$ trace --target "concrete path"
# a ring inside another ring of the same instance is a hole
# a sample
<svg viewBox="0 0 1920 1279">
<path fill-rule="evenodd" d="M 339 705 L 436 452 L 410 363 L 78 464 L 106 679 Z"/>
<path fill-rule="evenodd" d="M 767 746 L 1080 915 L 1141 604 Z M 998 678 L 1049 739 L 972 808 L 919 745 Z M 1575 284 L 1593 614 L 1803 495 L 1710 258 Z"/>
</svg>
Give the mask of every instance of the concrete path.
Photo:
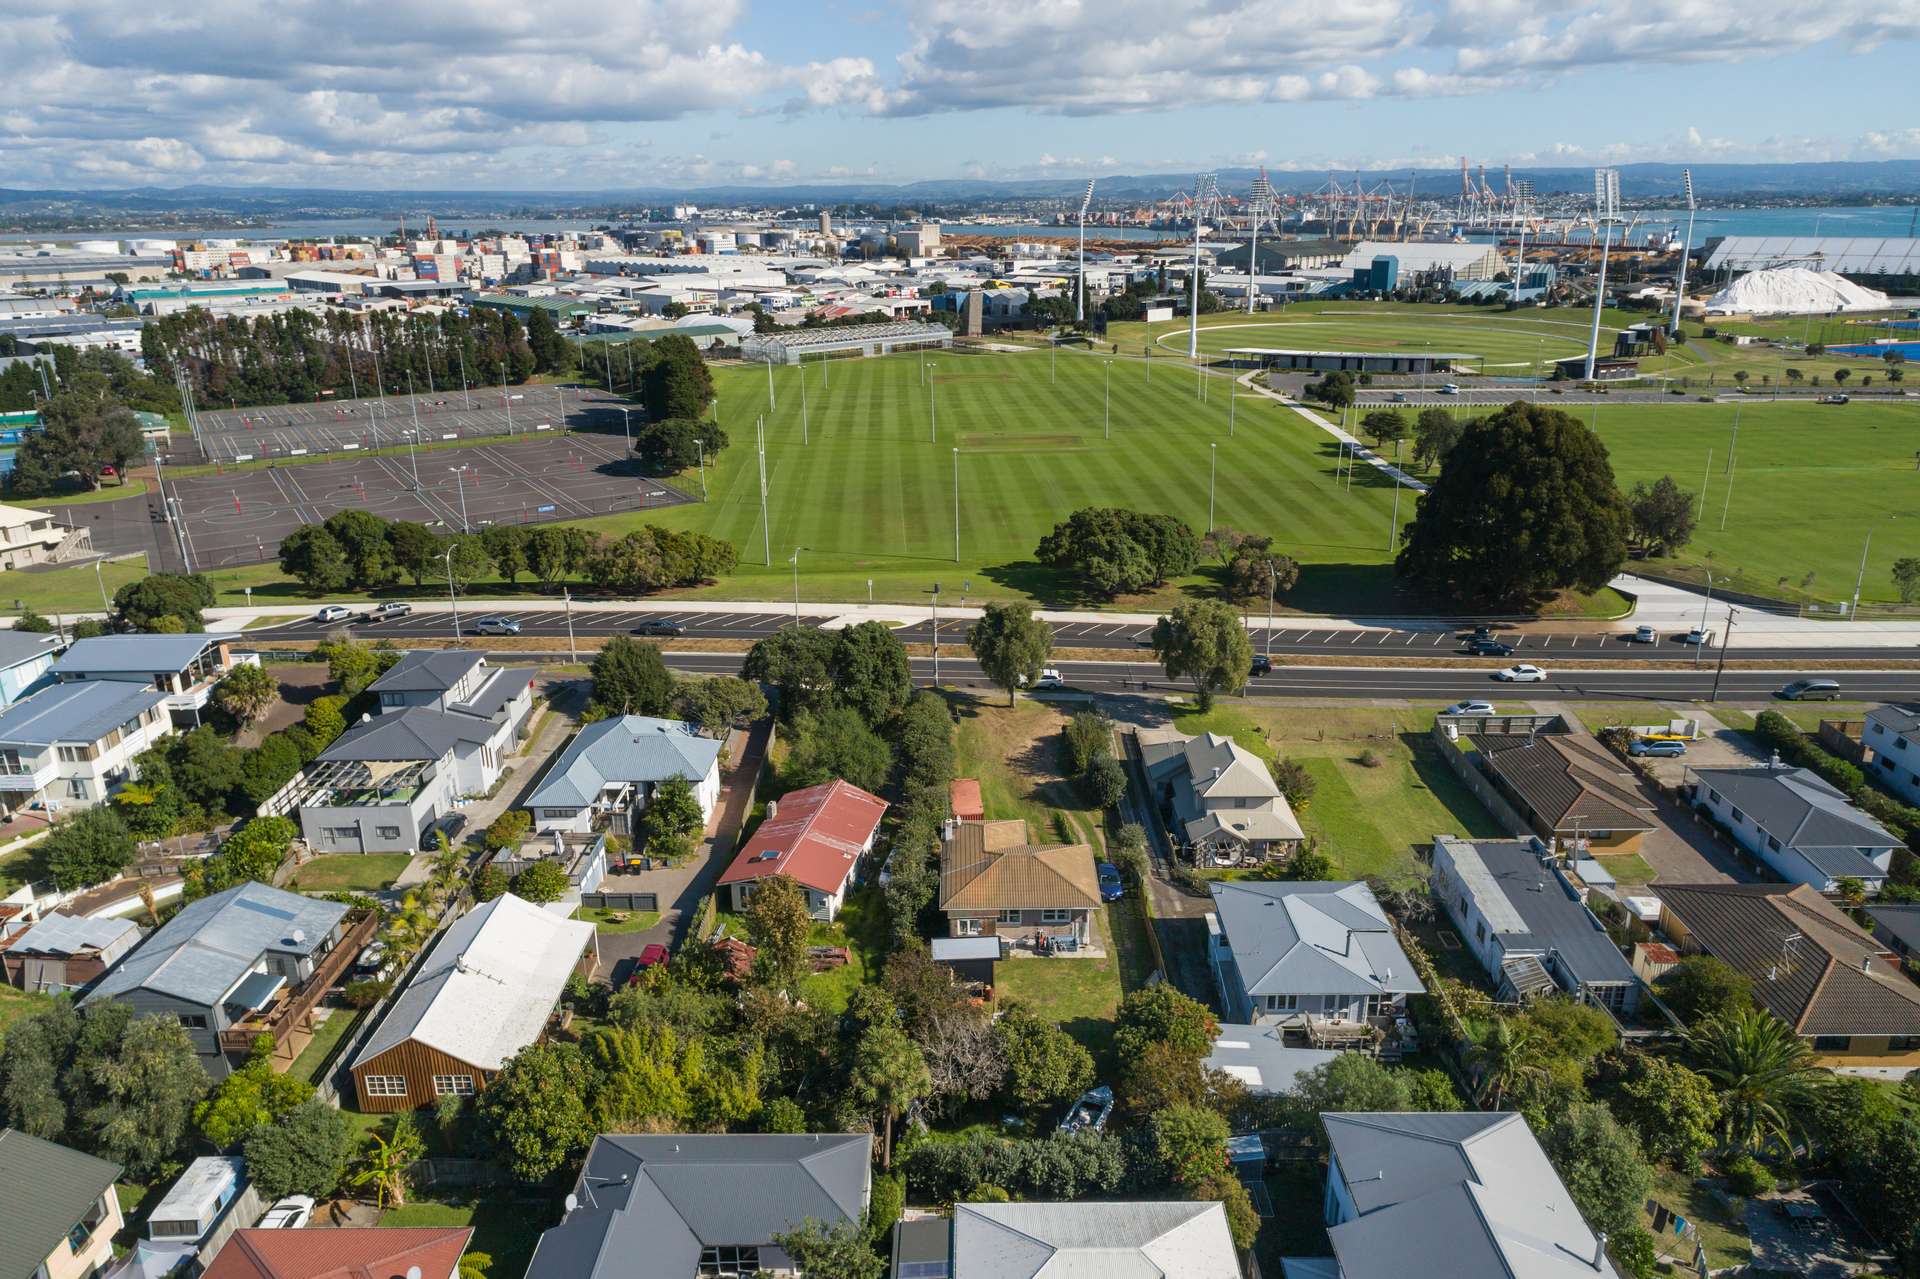
<svg viewBox="0 0 1920 1279">
<path fill-rule="evenodd" d="M 1417 493 L 1426 493 L 1428 485 L 1383 458 L 1343 428 L 1330 422 L 1290 397 L 1253 382 L 1260 370 L 1254 370 L 1236 379 L 1238 383 L 1256 394 L 1272 400 L 1291 410 L 1350 448 L 1354 456 Z"/>
</svg>

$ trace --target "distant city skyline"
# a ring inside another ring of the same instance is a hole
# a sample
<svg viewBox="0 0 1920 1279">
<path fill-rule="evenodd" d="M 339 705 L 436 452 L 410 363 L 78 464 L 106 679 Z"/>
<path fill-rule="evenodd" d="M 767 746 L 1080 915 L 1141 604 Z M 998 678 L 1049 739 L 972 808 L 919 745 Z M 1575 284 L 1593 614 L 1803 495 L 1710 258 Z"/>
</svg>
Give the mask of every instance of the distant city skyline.
<svg viewBox="0 0 1920 1279">
<path fill-rule="evenodd" d="M 1513 0 L 1352 0 L 1338 8 L 1309 0 L 913 0 L 899 4 L 751 4 L 738 0 L 636 0 L 622 4 L 312 0 L 214 6 L 175 0 L 103 0 L 87 6 L 16 0 L 0 30 L 0 56 L 14 75 L 0 119 L 0 186 L 97 188 L 223 184 L 398 189 L 616 189 L 1156 173 L 1263 164 L 1278 172 L 1487 164 L 1574 166 L 1600 163 L 1872 160 L 1920 158 L 1920 118 L 1907 87 L 1920 27 L 1913 0 L 1840 0 L 1814 9 L 1780 0 L 1556 3 Z"/>
</svg>

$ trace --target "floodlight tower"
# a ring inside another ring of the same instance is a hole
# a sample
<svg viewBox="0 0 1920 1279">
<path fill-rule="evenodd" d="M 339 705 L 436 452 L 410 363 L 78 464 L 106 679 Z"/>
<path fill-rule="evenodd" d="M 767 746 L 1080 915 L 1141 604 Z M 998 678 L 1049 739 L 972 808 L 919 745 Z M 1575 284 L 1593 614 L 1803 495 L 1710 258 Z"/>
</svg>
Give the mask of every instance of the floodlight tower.
<svg viewBox="0 0 1920 1279">
<path fill-rule="evenodd" d="M 1277 225 L 1274 192 L 1263 165 L 1251 186 L 1248 210 L 1248 218 L 1251 235 L 1248 270 L 1249 274 L 1247 301 L 1247 314 L 1254 314 L 1257 291 L 1257 242 L 1262 223 L 1271 220 Z"/>
<path fill-rule="evenodd" d="M 1076 322 L 1085 324 L 1085 300 L 1086 296 L 1084 270 L 1084 258 L 1086 221 L 1094 186 L 1094 180 L 1089 178 L 1079 211 L 1079 229 L 1078 294 L 1076 306 Z"/>
<path fill-rule="evenodd" d="M 1200 251 L 1203 214 L 1217 202 L 1217 184 L 1214 174 L 1198 174 L 1192 203 L 1193 225 L 1193 251 L 1191 267 L 1191 283 L 1189 359 L 1198 359 L 1197 321 L 1200 298 Z"/>
<path fill-rule="evenodd" d="M 1690 251 L 1696 205 L 1690 169 L 1683 169 L 1683 187 L 1688 212 L 1687 229 L 1682 248 L 1675 291 L 1675 300 L 1670 333 L 1679 335 L 1687 265 Z"/>
<path fill-rule="evenodd" d="M 1621 221 L 1619 214 L 1619 174 L 1617 168 L 1595 169 L 1595 202 L 1594 217 L 1596 228 L 1601 237 L 1602 250 L 1588 354 L 1585 365 L 1585 379 L 1593 380 L 1597 356 L 1612 227 Z"/>
</svg>

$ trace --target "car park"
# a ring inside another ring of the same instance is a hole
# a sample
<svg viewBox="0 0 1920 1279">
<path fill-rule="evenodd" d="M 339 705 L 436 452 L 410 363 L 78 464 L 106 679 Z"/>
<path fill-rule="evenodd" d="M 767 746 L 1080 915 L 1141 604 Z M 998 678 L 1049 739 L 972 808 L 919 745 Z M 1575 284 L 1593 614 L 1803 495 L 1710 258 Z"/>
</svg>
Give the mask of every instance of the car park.
<svg viewBox="0 0 1920 1279">
<path fill-rule="evenodd" d="M 1686 744 L 1680 740 L 1640 738 L 1629 744 L 1629 754 L 1636 757 L 1648 756 L 1653 757 L 1674 757 L 1683 756 L 1686 752 Z"/>
<path fill-rule="evenodd" d="M 1505 682 L 1543 682 L 1547 677 L 1546 672 L 1538 666 L 1527 664 L 1520 664 L 1495 672 L 1494 677 Z"/>
<path fill-rule="evenodd" d="M 1124 884 L 1118 868 L 1114 864 L 1102 862 L 1097 865 L 1098 882 L 1101 899 L 1107 902 L 1116 901 L 1124 896 Z"/>
<path fill-rule="evenodd" d="M 501 616 L 482 617 L 471 625 L 473 633 L 481 635 L 518 635 L 522 628 L 517 620 Z"/>
<path fill-rule="evenodd" d="M 257 1229 L 299 1229 L 308 1225 L 316 1205 L 316 1200 L 308 1195 L 294 1194 L 285 1197 L 275 1202 L 261 1219 Z"/>
<path fill-rule="evenodd" d="M 685 633 L 685 627 L 678 622 L 666 619 L 646 619 L 633 628 L 633 634 L 654 636 L 679 637 Z"/>
<path fill-rule="evenodd" d="M 1441 713 L 1448 715 L 1492 715 L 1496 713 L 1492 703 L 1484 700 L 1464 700 L 1449 707 Z"/>
<path fill-rule="evenodd" d="M 350 610 L 344 606 L 336 605 L 330 605 L 319 608 L 313 616 L 313 621 L 320 623 L 328 623 L 343 620 L 350 616 Z"/>
</svg>

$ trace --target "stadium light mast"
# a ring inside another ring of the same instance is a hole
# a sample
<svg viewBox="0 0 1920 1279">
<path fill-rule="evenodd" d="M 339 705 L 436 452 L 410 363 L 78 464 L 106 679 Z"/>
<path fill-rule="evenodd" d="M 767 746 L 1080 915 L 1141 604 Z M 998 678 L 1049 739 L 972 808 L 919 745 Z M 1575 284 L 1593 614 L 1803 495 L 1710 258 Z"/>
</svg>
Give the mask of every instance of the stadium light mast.
<svg viewBox="0 0 1920 1279">
<path fill-rule="evenodd" d="M 1193 218 L 1193 249 L 1191 269 L 1191 284 L 1189 358 L 1197 360 L 1198 356 L 1197 321 L 1200 298 L 1200 254 L 1202 213 L 1207 203 L 1207 188 L 1214 178 L 1209 174 L 1197 175 L 1191 210 Z"/>
<path fill-rule="evenodd" d="M 1585 365 L 1585 379 L 1590 382 L 1594 377 L 1602 315 L 1612 227 L 1619 222 L 1619 175 L 1617 169 L 1595 169 L 1595 199 L 1594 220 L 1601 237 L 1602 253 L 1596 291 L 1589 349 Z"/>
<path fill-rule="evenodd" d="M 1687 266 L 1694 226 L 1696 203 L 1690 168 L 1683 170 L 1683 189 L 1688 212 L 1687 229 L 1682 248 L 1675 291 L 1675 300 L 1670 333 L 1677 336 L 1681 328 L 1681 309 L 1683 305 Z"/>
<path fill-rule="evenodd" d="M 1085 243 L 1086 221 L 1094 188 L 1094 179 L 1088 180 L 1079 212 L 1078 277 L 1078 294 L 1076 306 L 1076 322 L 1084 324 L 1086 318 L 1085 311 L 1086 292 L 1085 283 Z"/>
</svg>

